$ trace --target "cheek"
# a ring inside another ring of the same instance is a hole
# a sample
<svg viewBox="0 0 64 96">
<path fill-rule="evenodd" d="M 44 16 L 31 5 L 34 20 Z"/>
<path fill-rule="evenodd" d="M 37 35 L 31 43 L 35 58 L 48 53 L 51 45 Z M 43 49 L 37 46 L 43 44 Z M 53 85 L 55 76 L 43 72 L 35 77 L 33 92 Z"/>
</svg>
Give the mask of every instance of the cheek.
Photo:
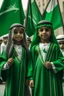
<svg viewBox="0 0 64 96">
<path fill-rule="evenodd" d="M 48 36 L 51 37 L 51 33 L 48 33 Z"/>
<path fill-rule="evenodd" d="M 39 38 L 41 35 L 41 33 L 39 31 L 38 34 Z"/>
<path fill-rule="evenodd" d="M 23 33 L 21 36 L 20 34 L 20 38 L 23 39 L 24 37 Z"/>
<path fill-rule="evenodd" d="M 14 36 L 13 35 L 12 40 L 15 40 L 16 38 L 16 36 Z"/>
</svg>

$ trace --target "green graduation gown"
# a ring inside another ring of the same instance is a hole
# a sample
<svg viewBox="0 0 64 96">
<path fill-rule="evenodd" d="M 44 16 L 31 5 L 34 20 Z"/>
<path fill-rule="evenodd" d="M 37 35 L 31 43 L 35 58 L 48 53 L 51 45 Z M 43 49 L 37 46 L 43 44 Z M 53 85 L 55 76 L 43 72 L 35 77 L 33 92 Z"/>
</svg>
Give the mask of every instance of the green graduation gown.
<svg viewBox="0 0 64 96">
<path fill-rule="evenodd" d="M 5 81 L 6 81 L 5 85 L 5 89 L 4 96 L 25 96 L 24 92 L 25 94 L 25 82 L 26 78 L 30 78 L 32 75 L 31 76 L 32 71 L 31 73 L 32 69 L 32 67 L 31 66 L 29 61 L 28 63 L 28 57 L 27 59 L 28 56 L 31 57 L 25 53 L 27 52 L 26 51 L 23 47 L 22 49 L 22 57 L 20 62 L 19 59 L 17 57 L 15 50 L 13 50 L 11 58 L 12 57 L 14 59 L 14 63 L 10 66 L 10 68 L 6 70 L 2 70 L 2 69 L 4 65 L 7 61 L 8 59 L 5 52 L 2 53 L 2 55 L 0 55 L 0 74 Z"/>
<path fill-rule="evenodd" d="M 62 55 L 57 45 L 52 43 L 51 43 L 46 56 L 46 60 L 44 61 L 49 61 L 54 63 L 54 65 L 56 68 L 57 73 L 54 72 L 53 69 L 46 69 L 43 62 L 43 58 L 41 54 L 41 52 L 39 46 L 40 45 L 37 45 L 33 46 L 31 51 L 32 55 L 33 65 L 33 75 L 34 83 L 33 96 L 63 96 L 62 93 L 62 84 L 61 83 L 62 71 L 61 71 L 64 67 L 63 61 L 62 61 L 59 59 Z M 54 61 L 57 60 L 56 62 Z"/>
</svg>

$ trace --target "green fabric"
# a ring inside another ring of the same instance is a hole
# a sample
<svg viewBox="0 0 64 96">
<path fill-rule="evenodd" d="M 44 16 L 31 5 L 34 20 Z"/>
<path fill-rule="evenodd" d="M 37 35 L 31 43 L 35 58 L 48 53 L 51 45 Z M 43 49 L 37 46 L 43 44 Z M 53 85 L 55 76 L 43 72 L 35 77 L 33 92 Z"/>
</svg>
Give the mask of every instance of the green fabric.
<svg viewBox="0 0 64 96">
<path fill-rule="evenodd" d="M 43 59 L 41 53 L 39 46 L 40 45 L 36 45 L 34 46 L 33 46 L 31 50 L 33 63 L 33 73 L 34 71 L 33 75 L 34 83 L 33 96 L 63 96 L 62 93 L 62 82 L 61 84 L 62 71 L 60 71 L 61 70 L 64 68 L 64 64 L 62 62 L 61 65 L 62 65 L 61 67 L 60 64 L 60 62 L 58 62 L 58 66 L 55 67 L 58 69 L 59 69 L 59 65 L 61 68 L 60 69 L 58 73 L 56 73 L 52 70 L 54 69 L 47 69 L 45 68 Z M 63 56 L 62 55 L 60 51 L 58 46 L 56 45 L 58 44 L 55 44 L 51 43 L 48 51 L 46 56 L 46 60 L 44 61 L 48 61 L 52 62 L 58 59 L 61 61 L 59 58 Z"/>
<path fill-rule="evenodd" d="M 52 24 L 54 30 L 58 28 L 63 26 L 62 15 L 61 17 L 60 7 L 58 3 L 58 0 L 50 0 L 43 14 L 43 20 L 47 20 L 53 23 Z"/>
<path fill-rule="evenodd" d="M 27 15 L 27 19 L 26 28 L 26 32 L 28 36 L 32 36 L 33 35 L 35 31 L 36 25 L 41 19 L 42 21 L 42 17 L 39 10 L 37 5 L 35 1 L 36 0 L 29 0 L 28 8 Z"/>
<path fill-rule="evenodd" d="M 26 96 L 24 95 L 25 91 L 24 88 L 25 90 L 25 81 L 27 78 L 31 78 L 32 76 L 32 66 L 28 64 L 31 64 L 29 63 L 28 62 L 28 58 L 26 57 L 28 57 L 26 53 L 26 51 L 23 47 L 22 49 L 22 56 L 21 61 L 19 61 L 15 53 L 15 51 L 13 48 L 13 53 L 11 57 L 14 59 L 14 63 L 13 64 L 10 68 L 6 70 L 2 70 L 3 65 L 7 62 L 8 59 L 5 52 L 3 52 L 3 53 L 0 57 L 0 73 L 3 79 L 6 81 L 5 88 L 4 96 Z M 29 65 L 29 69 L 28 67 Z"/>
<path fill-rule="evenodd" d="M 23 24 L 24 22 L 25 17 L 22 5 L 22 0 L 3 0 L 3 2 L 0 9 L 0 36 L 1 36 L 8 33 L 9 31 L 10 26 L 15 23 L 18 23 Z"/>
</svg>

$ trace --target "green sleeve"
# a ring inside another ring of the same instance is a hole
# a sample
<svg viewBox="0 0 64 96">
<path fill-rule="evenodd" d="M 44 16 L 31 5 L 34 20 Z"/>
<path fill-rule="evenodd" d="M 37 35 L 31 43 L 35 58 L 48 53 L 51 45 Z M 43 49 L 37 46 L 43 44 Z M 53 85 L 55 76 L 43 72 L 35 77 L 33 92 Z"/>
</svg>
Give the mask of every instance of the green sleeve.
<svg viewBox="0 0 64 96">
<path fill-rule="evenodd" d="M 7 61 L 7 57 L 5 52 L 3 51 L 1 55 L 0 53 L 0 75 L 3 79 L 4 80 L 5 80 L 7 71 L 6 70 L 2 70 L 2 69 L 4 65 Z"/>
<path fill-rule="evenodd" d="M 58 72 L 64 69 L 64 57 L 61 58 L 55 61 L 53 61 L 53 63 L 55 67 L 57 72 Z"/>
</svg>

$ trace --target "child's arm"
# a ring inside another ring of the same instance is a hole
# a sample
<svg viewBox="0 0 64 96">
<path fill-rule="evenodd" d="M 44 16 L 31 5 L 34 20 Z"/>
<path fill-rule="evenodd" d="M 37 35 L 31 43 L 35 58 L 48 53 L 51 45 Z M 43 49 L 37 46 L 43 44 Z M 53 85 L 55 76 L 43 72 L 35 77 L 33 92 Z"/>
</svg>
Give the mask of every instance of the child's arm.
<svg viewBox="0 0 64 96">
<path fill-rule="evenodd" d="M 12 65 L 14 61 L 13 58 L 9 58 L 8 60 L 3 67 L 2 71 L 3 70 L 9 69 L 11 65 Z"/>
<path fill-rule="evenodd" d="M 10 67 L 12 65 L 14 61 L 13 58 L 9 58 L 7 62 Z"/>
<path fill-rule="evenodd" d="M 55 73 L 57 73 L 56 70 L 55 66 L 54 66 L 53 62 L 50 62 L 48 61 L 44 63 L 44 65 L 47 69 L 51 69 L 52 68 Z"/>
<path fill-rule="evenodd" d="M 63 62 L 64 58 L 60 58 L 62 59 L 59 59 L 55 61 L 51 62 L 47 61 L 44 63 L 44 66 L 48 69 L 52 68 L 55 73 L 57 73 L 57 72 L 62 70 L 64 67 L 64 60 Z"/>
</svg>

